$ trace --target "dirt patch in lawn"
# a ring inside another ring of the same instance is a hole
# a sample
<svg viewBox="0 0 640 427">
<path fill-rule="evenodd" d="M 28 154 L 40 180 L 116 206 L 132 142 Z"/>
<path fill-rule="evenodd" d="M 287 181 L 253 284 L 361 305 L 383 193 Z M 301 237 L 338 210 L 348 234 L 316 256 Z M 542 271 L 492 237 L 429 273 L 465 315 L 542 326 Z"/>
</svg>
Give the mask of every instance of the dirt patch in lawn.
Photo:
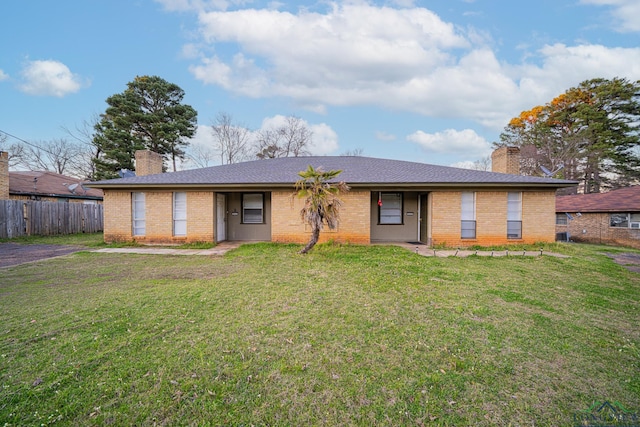
<svg viewBox="0 0 640 427">
<path fill-rule="evenodd" d="M 636 253 L 618 253 L 614 254 L 608 253 L 606 255 L 613 259 L 616 263 L 623 266 L 629 270 L 633 272 L 640 273 L 640 254 Z"/>
<path fill-rule="evenodd" d="M 58 245 L 47 245 L 43 244 L 25 245 L 14 243 L 0 243 L 0 268 L 8 267 L 49 258 L 61 256 L 84 250 L 87 249 L 80 246 Z"/>
</svg>

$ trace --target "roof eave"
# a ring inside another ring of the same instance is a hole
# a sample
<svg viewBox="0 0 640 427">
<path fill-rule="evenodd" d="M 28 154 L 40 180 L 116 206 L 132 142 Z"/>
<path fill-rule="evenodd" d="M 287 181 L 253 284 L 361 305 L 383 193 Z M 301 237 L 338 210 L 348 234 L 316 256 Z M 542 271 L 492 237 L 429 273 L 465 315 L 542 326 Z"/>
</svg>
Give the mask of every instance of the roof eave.
<svg viewBox="0 0 640 427">
<path fill-rule="evenodd" d="M 31 196 L 42 197 L 69 198 L 67 199 L 82 199 L 99 200 L 103 200 L 103 197 L 99 196 L 83 195 L 66 194 L 48 193 L 26 192 L 14 191 L 10 191 L 10 195 L 22 196 L 26 196 L 31 197 Z"/>
<path fill-rule="evenodd" d="M 360 182 L 356 183 L 346 183 L 352 188 L 389 188 L 438 189 L 467 187 L 480 188 L 537 188 L 554 189 L 570 187 L 577 185 L 577 183 L 565 182 L 561 183 L 517 182 L 491 182 L 487 183 L 479 182 L 449 182 L 417 183 L 403 182 L 389 183 L 369 182 L 363 183 Z M 105 190 L 132 189 L 200 189 L 259 189 L 282 188 L 293 188 L 295 183 L 226 183 L 222 184 L 216 183 L 193 183 L 183 184 L 163 183 L 159 184 L 155 183 L 115 183 L 113 184 L 88 184 L 87 187 L 98 188 Z"/>
</svg>

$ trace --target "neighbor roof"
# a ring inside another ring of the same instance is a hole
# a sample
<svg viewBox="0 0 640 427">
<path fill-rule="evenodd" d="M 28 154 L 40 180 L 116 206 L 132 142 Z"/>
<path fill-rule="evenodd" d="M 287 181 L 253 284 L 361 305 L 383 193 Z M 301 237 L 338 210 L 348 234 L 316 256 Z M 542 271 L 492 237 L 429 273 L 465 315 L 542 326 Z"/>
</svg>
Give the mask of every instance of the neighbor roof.
<svg viewBox="0 0 640 427">
<path fill-rule="evenodd" d="M 100 200 L 104 198 L 102 190 L 95 188 L 83 188 L 82 184 L 84 181 L 80 179 L 45 171 L 9 171 L 9 193 L 13 195 L 29 195 L 65 198 L 75 198 Z"/>
<path fill-rule="evenodd" d="M 292 186 L 299 178 L 298 173 L 306 169 L 309 165 L 326 170 L 343 170 L 338 179 L 352 186 L 363 186 L 374 185 L 389 186 L 394 185 L 417 186 L 427 184 L 431 186 L 450 186 L 460 184 L 476 184 L 490 186 L 532 186 L 557 188 L 577 185 L 574 181 L 488 172 L 404 161 L 355 156 L 310 156 L 306 157 L 290 157 L 260 160 L 175 172 L 94 182 L 89 185 L 101 188 L 127 188 L 139 186 L 186 186 L 190 187 L 215 186 L 251 187 L 266 186 Z"/>
<path fill-rule="evenodd" d="M 640 186 L 632 186 L 610 191 L 606 193 L 582 194 L 559 196 L 556 199 L 556 212 L 635 212 L 640 212 Z"/>
</svg>

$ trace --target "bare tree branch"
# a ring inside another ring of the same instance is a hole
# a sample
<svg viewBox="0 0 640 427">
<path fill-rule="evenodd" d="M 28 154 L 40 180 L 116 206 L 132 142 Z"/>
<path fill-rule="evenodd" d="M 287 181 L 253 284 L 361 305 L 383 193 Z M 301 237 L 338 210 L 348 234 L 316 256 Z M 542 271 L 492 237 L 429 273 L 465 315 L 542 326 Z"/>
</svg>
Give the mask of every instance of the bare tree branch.
<svg viewBox="0 0 640 427">
<path fill-rule="evenodd" d="M 222 111 L 217 115 L 212 127 L 213 134 L 215 142 L 215 150 L 220 156 L 222 164 L 228 164 L 241 162 L 250 158 L 250 130 L 238 124 L 234 124 L 231 115 Z"/>
<path fill-rule="evenodd" d="M 283 157 L 297 157 L 310 155 L 309 147 L 313 134 L 304 121 L 298 117 L 292 116 L 287 116 L 285 120 L 284 124 L 280 126 L 263 130 L 258 133 L 257 144 L 257 157 L 261 159 Z"/>
<path fill-rule="evenodd" d="M 0 132 L 0 151 L 4 151 L 8 152 L 9 168 L 14 168 L 21 165 L 23 161 L 25 153 L 24 145 L 20 143 L 16 143 L 10 144 L 7 142 L 8 136 Z"/>
</svg>

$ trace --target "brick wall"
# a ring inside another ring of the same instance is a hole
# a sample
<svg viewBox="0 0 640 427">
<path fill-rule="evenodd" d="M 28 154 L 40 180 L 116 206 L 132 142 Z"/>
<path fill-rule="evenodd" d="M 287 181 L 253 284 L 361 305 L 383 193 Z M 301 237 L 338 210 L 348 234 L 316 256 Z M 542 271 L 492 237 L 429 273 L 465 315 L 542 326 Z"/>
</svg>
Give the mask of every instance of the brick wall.
<svg viewBox="0 0 640 427">
<path fill-rule="evenodd" d="M 133 239 L 132 234 L 132 210 L 131 193 L 128 191 L 108 190 L 104 190 L 104 240 L 108 243 L 130 241 Z"/>
<path fill-rule="evenodd" d="M 553 242 L 555 238 L 555 191 L 523 192 L 522 209 L 522 239 L 507 239 L 507 191 L 476 191 L 476 239 L 461 239 L 461 191 L 431 192 L 432 244 L 454 247 L 461 247 L 477 245 L 484 246 L 511 244 L 527 244 L 539 242 Z"/>
<path fill-rule="evenodd" d="M 431 236 L 433 245 L 459 246 L 461 241 L 460 237 L 461 231 L 461 192 L 457 191 L 444 191 L 440 192 L 431 192 L 431 204 L 430 208 L 431 214 Z"/>
<path fill-rule="evenodd" d="M 476 215 L 477 243 L 471 243 L 485 246 L 506 244 L 507 226 L 507 192 L 501 191 L 476 192 Z"/>
<path fill-rule="evenodd" d="M 165 191 L 157 192 L 145 191 L 145 208 L 146 232 L 144 237 L 136 237 L 136 241 L 143 243 L 150 242 L 157 244 L 168 244 L 174 242 L 173 233 L 173 193 Z M 177 241 L 183 241 L 185 237 L 180 237 Z"/>
<path fill-rule="evenodd" d="M 104 237 L 106 242 L 129 241 L 135 240 L 141 243 L 166 244 L 177 244 L 202 241 L 207 242 L 214 242 L 214 192 L 187 192 L 187 236 L 173 236 L 173 192 L 163 191 L 145 191 L 145 236 L 132 236 L 132 206 L 131 192 L 125 191 L 105 190 L 105 214 Z"/>
<path fill-rule="evenodd" d="M 640 229 L 635 229 L 616 227 L 610 227 L 610 213 L 582 213 L 580 217 L 572 213 L 573 219 L 567 219 L 568 225 L 555 225 L 555 231 L 559 233 L 567 232 L 570 233 L 570 240 L 576 242 L 602 244 L 608 244 L 631 247 L 640 249 Z"/>
<path fill-rule="evenodd" d="M 213 242 L 215 237 L 214 224 L 214 215 L 215 193 L 202 191 L 203 192 L 187 192 L 187 233 L 186 240 L 190 242 Z"/>
<path fill-rule="evenodd" d="M 8 152 L 0 151 L 0 200 L 4 200 L 9 199 L 9 173 L 8 156 Z"/>
<path fill-rule="evenodd" d="M 506 239 L 506 223 L 507 191 L 476 191 L 476 239 L 460 239 L 461 191 L 433 191 L 430 198 L 431 236 L 433 245 L 459 246 L 531 243 L 555 240 L 555 191 L 537 191 L 523 192 L 522 239 Z M 146 196 L 146 236 L 134 238 L 142 243 L 177 243 L 195 241 L 215 241 L 215 192 L 187 192 L 187 236 L 174 237 L 172 216 L 173 193 L 168 191 L 147 191 Z M 370 244 L 371 220 L 371 196 L 369 191 L 352 191 L 340 196 L 343 202 L 338 230 L 330 230 L 326 226 L 321 233 L 320 242 L 330 241 Z M 301 221 L 300 212 L 304 200 L 291 197 L 291 191 L 273 191 L 271 195 L 271 240 L 275 242 L 306 243 L 310 236 L 310 227 Z M 106 190 L 104 195 L 105 211 L 105 242 L 133 240 L 132 231 L 132 220 L 131 193 L 127 191 Z"/>
<path fill-rule="evenodd" d="M 524 243 L 552 242 L 555 241 L 555 191 L 533 191 L 531 192 L 523 192 L 523 239 Z"/>
<path fill-rule="evenodd" d="M 370 243 L 370 191 L 356 191 L 352 190 L 348 193 L 339 196 L 343 203 L 340 212 L 340 222 L 338 228 L 332 231 L 326 225 L 320 233 L 320 242 L 325 242 L 331 240 L 342 243 L 351 243 L 366 244 Z M 309 239 L 311 231 L 309 226 L 303 223 L 300 216 L 300 211 L 303 206 L 303 199 L 291 198 L 292 191 L 273 191 L 272 196 L 272 242 L 306 243 Z"/>
</svg>

